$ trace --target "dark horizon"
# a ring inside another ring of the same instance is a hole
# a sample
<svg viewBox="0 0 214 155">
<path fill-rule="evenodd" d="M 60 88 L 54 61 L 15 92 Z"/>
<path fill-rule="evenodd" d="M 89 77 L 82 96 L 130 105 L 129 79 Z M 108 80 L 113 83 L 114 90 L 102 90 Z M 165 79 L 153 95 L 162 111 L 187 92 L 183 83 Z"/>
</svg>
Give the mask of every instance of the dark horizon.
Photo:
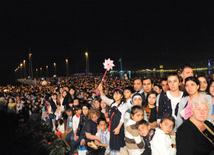
<svg viewBox="0 0 214 155">
<path fill-rule="evenodd" d="M 1 85 L 7 81 L 14 81 L 14 71 L 24 60 L 28 60 L 29 48 L 31 49 L 33 60 L 33 66 L 34 70 L 41 67 L 45 69 L 46 64 L 53 68 L 54 61 L 59 66 L 65 66 L 65 59 L 69 59 L 69 67 L 70 73 L 81 72 L 85 72 L 85 53 L 87 48 L 89 54 L 90 72 L 104 73 L 103 64 L 104 59 L 113 59 L 115 64 L 114 70 L 120 69 L 119 59 L 122 58 L 124 70 L 136 70 L 144 68 L 157 68 L 162 65 L 166 68 L 180 68 L 184 63 L 197 64 L 204 63 L 209 59 L 213 60 L 214 42 L 214 3 L 210 2 L 175 2 L 167 1 L 155 2 L 147 1 L 135 2 L 123 1 L 123 3 L 92 2 L 90 1 L 82 2 L 64 1 L 66 2 L 52 1 L 36 1 L 26 2 L 22 1 L 12 2 L 4 1 L 0 10 L 1 16 L 1 31 L 0 40 L 1 44 L 0 48 L 1 52 L 0 56 L 2 72 L 1 79 Z M 66 72 L 59 68 L 62 72 Z"/>
</svg>

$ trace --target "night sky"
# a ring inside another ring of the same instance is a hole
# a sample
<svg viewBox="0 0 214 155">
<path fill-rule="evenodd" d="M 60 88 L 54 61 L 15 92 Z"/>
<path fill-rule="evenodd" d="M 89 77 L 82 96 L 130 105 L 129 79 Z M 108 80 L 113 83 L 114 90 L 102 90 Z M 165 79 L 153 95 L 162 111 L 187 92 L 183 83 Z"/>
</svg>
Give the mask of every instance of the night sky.
<svg viewBox="0 0 214 155">
<path fill-rule="evenodd" d="M 160 1 L 156 2 L 152 1 L 119 1 L 113 3 L 109 1 L 92 1 L 88 0 L 84 1 L 63 1 L 59 0 L 55 1 L 46 0 L 38 1 L 33 0 L 27 1 L 20 0 L 11 2 L 7 0 L 0 2 L 0 43 L 1 81 L 0 85 L 7 83 L 11 83 L 15 76 L 14 71 L 24 59 L 28 61 L 29 47 L 32 53 L 33 65 L 33 69 L 42 67 L 44 71 L 46 65 L 49 65 L 49 74 L 53 73 L 53 63 L 57 63 L 57 74 L 65 77 L 65 59 L 67 58 L 69 62 L 69 73 L 85 72 L 85 57 L 86 47 L 88 50 L 89 56 L 90 72 L 104 73 L 103 64 L 104 59 L 110 58 L 115 61 L 115 65 L 114 69 L 119 70 L 120 66 L 118 60 L 122 58 L 124 70 L 134 70 L 146 68 L 159 68 L 160 63 L 166 68 L 177 68 L 185 63 L 198 64 L 202 61 L 206 62 L 207 59 L 213 59 L 214 53 L 214 2 L 202 1 L 193 1 L 192 3 L 184 1 Z"/>
</svg>

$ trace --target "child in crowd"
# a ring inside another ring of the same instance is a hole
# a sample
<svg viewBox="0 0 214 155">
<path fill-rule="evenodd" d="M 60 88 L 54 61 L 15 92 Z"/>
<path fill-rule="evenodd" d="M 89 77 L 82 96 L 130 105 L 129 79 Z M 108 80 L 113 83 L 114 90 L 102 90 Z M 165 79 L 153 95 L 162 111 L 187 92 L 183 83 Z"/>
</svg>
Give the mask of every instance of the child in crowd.
<svg viewBox="0 0 214 155">
<path fill-rule="evenodd" d="M 151 147 L 150 142 L 154 134 L 154 131 L 156 130 L 150 129 L 150 126 L 148 122 L 144 120 L 142 120 L 136 123 L 136 128 L 137 126 L 140 135 L 142 136 L 145 143 L 145 149 L 143 153 L 141 154 L 144 155 L 151 155 Z"/>
<path fill-rule="evenodd" d="M 73 127 L 72 125 L 74 136 L 75 137 L 76 137 L 76 133 L 78 129 L 79 122 L 82 110 L 80 106 L 74 106 L 75 110 L 75 115 L 73 117 L 73 121 L 72 119 Z"/>
<path fill-rule="evenodd" d="M 123 94 L 123 90 L 120 88 L 115 88 L 113 91 L 113 99 L 110 99 L 106 97 L 103 91 L 103 87 L 101 83 L 98 87 L 99 92 L 100 90 L 101 95 L 101 99 L 107 104 L 111 107 L 110 120 L 108 129 L 110 129 L 107 131 L 110 131 L 110 144 L 111 154 L 120 154 L 120 148 L 124 147 L 125 146 L 124 135 L 125 137 L 124 128 L 124 114 L 128 108 L 128 106 L 122 102 Z"/>
<path fill-rule="evenodd" d="M 125 133 L 125 139 L 126 145 L 129 155 L 139 155 L 143 153 L 145 148 L 145 145 L 141 138 L 141 137 L 136 126 L 136 122 L 138 122 L 143 119 L 144 114 L 143 113 L 143 108 L 139 106 L 133 106 L 131 110 L 131 118 L 127 123 L 127 125 Z"/>
<path fill-rule="evenodd" d="M 66 108 L 65 111 L 68 116 L 67 120 L 66 131 L 67 135 L 65 137 L 65 142 L 66 142 L 68 147 L 71 147 L 69 145 L 71 141 L 73 138 L 72 122 L 72 110 L 69 106 L 69 108 Z"/>
<path fill-rule="evenodd" d="M 107 123 L 105 119 L 101 118 L 97 120 L 99 121 L 97 122 L 99 130 L 98 131 L 96 134 L 96 137 L 97 135 L 100 139 L 100 142 L 96 140 L 95 139 L 95 144 L 101 147 L 102 147 L 106 148 L 104 149 L 105 151 L 105 155 L 109 155 L 110 153 L 109 144 L 110 138 L 110 134 L 108 130 L 106 130 L 107 128 Z"/>
<path fill-rule="evenodd" d="M 156 105 L 157 93 L 154 91 L 152 91 L 147 94 L 146 105 L 143 106 L 143 108 L 145 109 L 148 119 L 148 123 L 149 121 L 150 127 L 151 129 L 155 129 L 157 126 L 157 114 Z"/>
<path fill-rule="evenodd" d="M 160 128 L 156 128 L 156 130 L 152 140 L 151 141 L 151 145 L 152 155 L 176 155 L 176 145 L 172 143 L 172 139 L 170 135 L 174 135 L 173 129 L 175 125 L 175 120 L 173 116 L 168 114 L 164 114 L 166 115 L 162 116 L 160 123 Z"/>
<path fill-rule="evenodd" d="M 57 104 L 57 108 L 55 112 L 56 121 L 59 121 L 57 120 L 61 119 L 62 115 L 61 106 L 60 104 Z"/>
<path fill-rule="evenodd" d="M 64 132 L 64 124 L 62 119 L 60 119 L 56 122 L 58 123 L 57 132 L 54 133 L 56 134 L 58 138 L 61 138 L 61 136 Z"/>
</svg>

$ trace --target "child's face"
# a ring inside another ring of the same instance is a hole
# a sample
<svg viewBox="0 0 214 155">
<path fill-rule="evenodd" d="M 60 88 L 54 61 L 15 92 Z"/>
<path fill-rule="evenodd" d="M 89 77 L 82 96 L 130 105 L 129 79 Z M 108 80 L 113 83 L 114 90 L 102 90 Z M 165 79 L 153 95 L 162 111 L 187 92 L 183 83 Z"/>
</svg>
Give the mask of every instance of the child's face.
<svg viewBox="0 0 214 155">
<path fill-rule="evenodd" d="M 73 103 L 74 106 L 79 105 L 79 100 L 75 99 Z"/>
<path fill-rule="evenodd" d="M 121 100 L 123 98 L 123 94 L 122 96 L 119 92 L 114 92 L 113 97 L 116 102 Z"/>
<path fill-rule="evenodd" d="M 72 115 L 72 111 L 66 111 L 66 113 L 69 117 L 70 116 Z"/>
<path fill-rule="evenodd" d="M 169 134 L 173 129 L 174 125 L 173 121 L 169 120 L 170 119 L 165 119 L 161 124 L 160 122 L 160 127 L 162 131 L 164 131 L 165 134 Z"/>
<path fill-rule="evenodd" d="M 144 124 L 140 124 L 142 125 L 139 125 L 138 130 L 140 135 L 144 137 L 146 137 L 148 135 L 150 128 L 151 127 Z"/>
<path fill-rule="evenodd" d="M 76 109 L 76 114 L 80 115 L 82 111 L 81 109 L 77 110 Z"/>
<path fill-rule="evenodd" d="M 126 89 L 124 91 L 124 98 L 127 99 L 131 98 L 131 94 L 132 95 L 130 90 Z"/>
<path fill-rule="evenodd" d="M 154 94 L 150 94 L 148 97 L 148 104 L 153 105 L 156 103 L 156 95 Z"/>
<path fill-rule="evenodd" d="M 143 111 L 142 110 L 138 110 L 133 116 L 131 113 L 131 117 L 134 121 L 138 122 L 143 119 Z"/>
<path fill-rule="evenodd" d="M 100 131 L 105 131 L 107 126 L 106 122 L 104 121 L 100 121 L 99 126 L 99 128 L 102 130 Z"/>
</svg>

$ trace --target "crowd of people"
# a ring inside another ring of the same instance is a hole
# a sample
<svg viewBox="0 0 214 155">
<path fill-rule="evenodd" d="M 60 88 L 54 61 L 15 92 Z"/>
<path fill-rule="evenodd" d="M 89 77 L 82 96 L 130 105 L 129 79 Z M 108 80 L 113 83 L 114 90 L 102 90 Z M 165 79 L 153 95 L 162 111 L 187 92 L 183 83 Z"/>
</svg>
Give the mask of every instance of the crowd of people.
<svg viewBox="0 0 214 155">
<path fill-rule="evenodd" d="M 0 87 L 0 111 L 17 114 L 18 119 L 20 124 L 30 121 L 38 121 L 43 120 L 48 122 L 52 127 L 53 132 L 60 138 L 63 138 L 69 149 L 71 154 L 80 146 L 85 146 L 88 155 L 151 155 L 209 155 L 214 154 L 214 128 L 213 124 L 214 116 L 214 78 L 206 76 L 205 74 L 198 75 L 194 75 L 193 70 L 190 65 L 185 65 L 180 73 L 169 73 L 167 77 L 159 78 L 138 77 L 126 79 L 122 79 L 108 75 L 101 84 L 102 75 L 77 75 L 66 78 L 64 77 L 56 78 L 47 78 L 45 85 L 26 85 L 14 86 Z"/>
</svg>

